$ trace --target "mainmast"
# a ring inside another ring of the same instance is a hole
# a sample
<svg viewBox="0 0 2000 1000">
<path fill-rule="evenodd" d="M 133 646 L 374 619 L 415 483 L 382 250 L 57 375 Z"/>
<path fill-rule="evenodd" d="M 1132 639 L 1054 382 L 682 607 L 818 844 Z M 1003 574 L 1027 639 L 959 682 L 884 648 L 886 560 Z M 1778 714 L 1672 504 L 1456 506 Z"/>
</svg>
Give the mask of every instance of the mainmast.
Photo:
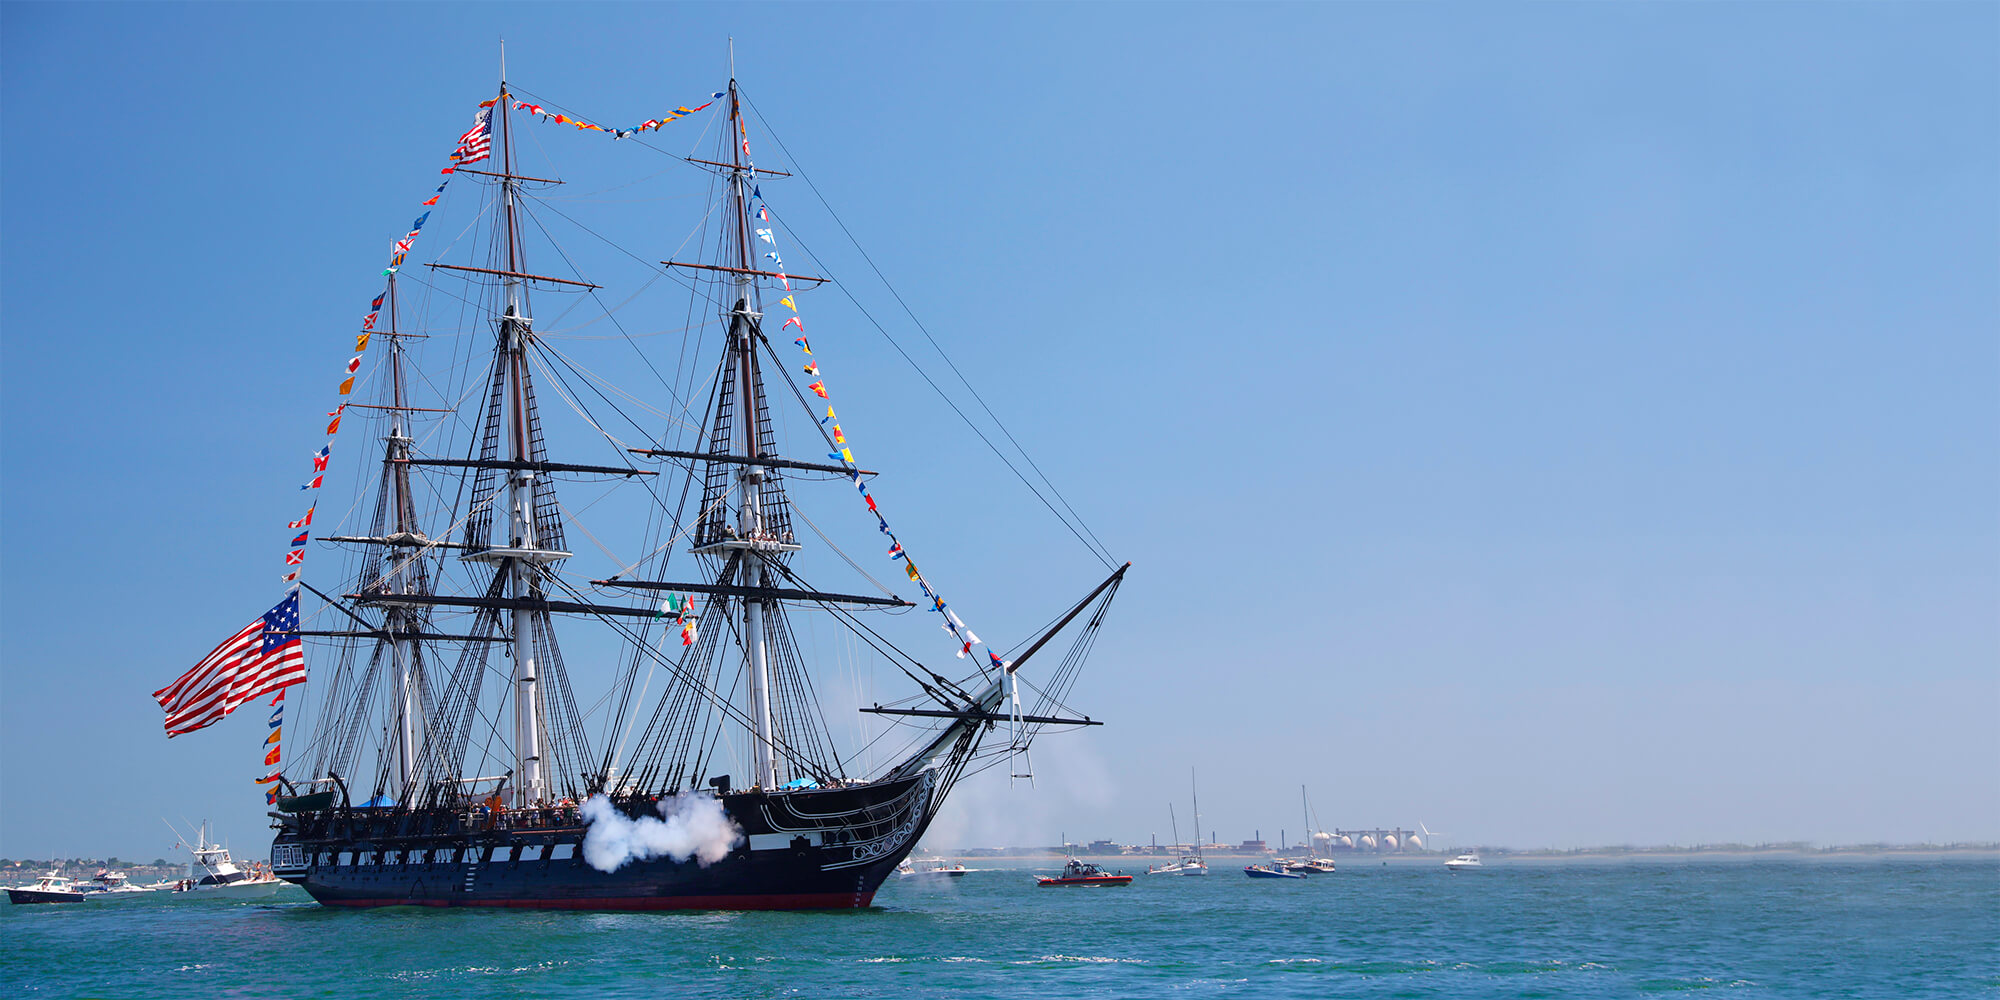
<svg viewBox="0 0 2000 1000">
<path fill-rule="evenodd" d="M 751 243 L 748 198 L 749 171 L 742 159 L 747 142 L 737 85 L 733 75 L 729 85 L 731 152 L 730 186 L 736 250 L 735 301 L 729 313 L 729 338 L 745 396 L 742 408 L 741 458 L 761 459 L 758 418 L 765 406 L 757 370 L 756 336 L 761 304 L 754 278 L 755 258 Z M 744 601 L 743 638 L 751 735 L 753 784 L 770 790 L 778 786 L 777 757 L 773 744 L 768 651 L 765 626 L 766 600 L 752 596 Z M 741 555 L 740 582 L 743 587 L 761 589 L 768 585 L 765 560 L 769 547 L 777 544 L 766 529 L 760 504 L 764 478 L 770 473 L 765 467 L 745 462 L 736 473 L 741 498 L 736 525 Z"/>
<path fill-rule="evenodd" d="M 509 575 L 511 597 L 524 602 L 540 597 L 537 578 L 543 566 L 570 554 L 542 549 L 536 536 L 533 471 L 524 467 L 532 460 L 525 370 L 532 320 L 524 311 L 524 290 L 517 221 L 518 179 L 512 174 L 510 118 L 506 83 L 503 77 L 495 110 L 502 161 L 501 189 L 503 238 L 505 247 L 504 309 L 499 328 L 500 362 L 506 369 L 508 409 L 507 439 L 510 462 L 523 466 L 507 470 L 508 544 L 479 554 L 501 562 L 501 571 Z M 511 613 L 513 741 L 515 765 L 510 786 L 515 808 L 527 808 L 546 798 L 546 782 L 542 767 L 543 720 L 534 635 L 534 611 L 518 605 Z"/>
</svg>

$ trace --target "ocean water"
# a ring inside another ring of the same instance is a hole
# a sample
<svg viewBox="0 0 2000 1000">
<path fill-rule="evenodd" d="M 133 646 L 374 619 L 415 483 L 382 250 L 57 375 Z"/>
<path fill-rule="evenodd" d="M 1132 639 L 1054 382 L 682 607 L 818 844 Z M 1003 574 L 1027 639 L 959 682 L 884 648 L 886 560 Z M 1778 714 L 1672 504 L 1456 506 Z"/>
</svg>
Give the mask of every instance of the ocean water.
<svg viewBox="0 0 2000 1000">
<path fill-rule="evenodd" d="M 169 899 L 49 906 L 0 906 L 0 987 L 8 997 L 645 997 L 1242 997 L 1587 998 L 1699 994 L 1735 997 L 2000 998 L 2000 860 L 1876 858 L 1829 860 L 1566 863 L 1493 861 L 1485 871 L 1451 874 L 1435 864 L 1342 861 L 1340 872 L 1303 881 L 1251 880 L 1224 863 L 1208 878 L 1139 877 L 1129 888 L 1037 888 L 1027 864 L 950 879 L 891 879 L 869 910 L 825 913 L 588 913 L 397 908 L 356 912 L 322 910 L 293 888 L 276 901 L 240 903 Z"/>
</svg>

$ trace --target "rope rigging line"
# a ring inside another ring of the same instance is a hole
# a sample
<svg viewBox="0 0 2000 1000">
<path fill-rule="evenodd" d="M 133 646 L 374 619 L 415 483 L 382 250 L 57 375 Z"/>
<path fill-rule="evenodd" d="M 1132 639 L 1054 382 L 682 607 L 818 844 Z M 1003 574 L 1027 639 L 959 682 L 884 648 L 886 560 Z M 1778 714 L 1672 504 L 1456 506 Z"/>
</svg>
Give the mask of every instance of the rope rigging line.
<svg viewBox="0 0 2000 1000">
<path fill-rule="evenodd" d="M 930 377 L 844 285 L 840 286 L 843 293 L 911 366 L 981 439 L 1067 527 L 1072 518 L 1076 525 L 1069 528 L 1088 549 L 1108 567 L 1115 566 L 1116 560 L 1007 428 L 949 357 L 847 226 L 755 105 L 746 97 L 742 100 L 758 118 L 760 124 L 792 164 L 792 168 L 803 180 L 885 287 L 889 290 L 935 350 L 1018 452 L 1070 514 L 1066 519 L 1013 464 Z M 830 277 L 831 271 L 794 230 L 790 235 Z"/>
<path fill-rule="evenodd" d="M 603 311 L 603 318 L 610 320 L 648 369 L 681 407 L 684 413 L 687 409 L 685 402 L 674 390 L 674 386 L 667 381 L 643 350 L 639 348 L 631 335 L 618 320 L 615 315 L 615 310 L 605 307 L 602 298 L 598 293 L 598 289 L 586 289 L 592 300 L 596 302 Z M 549 241 L 551 245 L 569 266 L 576 272 L 576 265 L 556 242 L 533 210 L 523 211 Z M 595 233 L 552 206 L 545 206 L 573 224 L 610 245 L 630 255 L 630 253 L 611 241 Z M 649 265 L 657 277 L 666 273 L 663 269 L 655 265 Z M 648 287 L 654 282 L 650 279 L 644 287 Z M 637 297 L 636 291 L 633 297 Z M 628 304 L 632 299 L 628 298 Z M 703 222 L 707 221 L 705 216 Z"/>
</svg>

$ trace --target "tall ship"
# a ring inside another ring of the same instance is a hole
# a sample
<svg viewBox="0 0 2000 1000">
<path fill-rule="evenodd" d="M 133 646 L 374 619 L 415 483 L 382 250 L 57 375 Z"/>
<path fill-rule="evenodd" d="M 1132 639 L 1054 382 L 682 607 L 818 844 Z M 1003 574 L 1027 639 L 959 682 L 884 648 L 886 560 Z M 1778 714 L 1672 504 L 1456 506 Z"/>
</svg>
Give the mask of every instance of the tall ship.
<svg viewBox="0 0 2000 1000">
<path fill-rule="evenodd" d="M 1028 743 L 1046 728 L 1099 724 L 1064 703 L 1129 566 L 1087 541 L 1106 574 L 1073 581 L 1066 596 L 1018 612 L 1047 623 L 1002 649 L 985 644 L 914 561 L 852 449 L 819 366 L 840 352 L 813 353 L 799 305 L 828 279 L 788 272 L 777 218 L 762 189 L 790 174 L 754 165 L 752 140 L 762 129 L 731 75 L 727 89 L 632 129 L 601 127 L 506 86 L 482 105 L 444 172 L 467 216 L 464 230 L 421 266 L 410 244 L 430 213 L 397 246 L 356 348 L 375 343 L 367 389 L 329 415 L 369 447 L 346 516 L 328 501 L 316 547 L 347 559 L 337 587 L 306 573 L 298 582 L 307 611 L 267 615 L 268 631 L 304 642 L 311 677 L 290 694 L 286 764 L 272 778 L 272 871 L 330 906 L 488 906 L 583 909 L 791 909 L 864 907 L 919 841 L 958 781 L 989 767 L 1026 778 Z M 646 219 L 648 206 L 693 204 L 677 189 L 597 228 L 575 227 L 641 265 L 630 289 L 592 282 L 551 234 L 578 210 L 548 169 L 521 164 L 522 147 L 550 158 L 609 136 L 583 162 L 644 155 L 643 172 L 702 194 L 706 208 L 686 238 Z M 865 659 L 901 697 L 862 699 L 851 680 Z M 591 339 L 624 353 L 591 369 L 573 354 Z M 700 155 L 659 154 L 670 127 Z"/>
</svg>

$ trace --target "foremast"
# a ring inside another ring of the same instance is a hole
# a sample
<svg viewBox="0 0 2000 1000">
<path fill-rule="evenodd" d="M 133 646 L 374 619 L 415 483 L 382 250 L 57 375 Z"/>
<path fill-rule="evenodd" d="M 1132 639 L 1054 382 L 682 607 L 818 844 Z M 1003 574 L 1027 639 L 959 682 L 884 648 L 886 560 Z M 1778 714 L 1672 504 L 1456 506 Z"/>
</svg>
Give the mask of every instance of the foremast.
<svg viewBox="0 0 2000 1000">
<path fill-rule="evenodd" d="M 386 612 L 386 629 L 392 636 L 391 649 L 394 671 L 394 741 L 399 800 L 411 801 L 417 779 L 425 707 L 419 691 L 420 675 L 417 644 L 410 636 L 419 613 L 409 606 L 391 605 Z M 407 459 L 413 439 L 409 433 L 402 336 L 399 329 L 396 275 L 390 274 L 388 284 L 390 408 L 388 432 L 385 439 L 385 475 L 388 491 L 390 538 L 410 542 L 419 538 Z M 420 558 L 399 558 L 405 550 L 391 545 L 384 554 L 395 560 L 384 583 L 392 588 L 400 577 L 407 593 L 428 593 L 425 562 Z"/>
</svg>

